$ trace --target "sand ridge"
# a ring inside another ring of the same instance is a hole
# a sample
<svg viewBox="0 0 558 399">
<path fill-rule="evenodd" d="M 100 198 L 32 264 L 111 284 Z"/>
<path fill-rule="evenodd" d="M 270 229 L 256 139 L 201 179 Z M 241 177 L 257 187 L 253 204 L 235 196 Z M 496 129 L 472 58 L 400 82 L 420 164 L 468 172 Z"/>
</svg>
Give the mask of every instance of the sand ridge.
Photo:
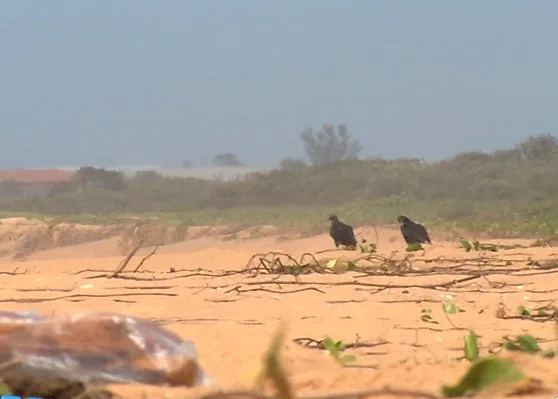
<svg viewBox="0 0 558 399">
<path fill-rule="evenodd" d="M 417 286 L 448 281 L 464 276 L 449 274 L 452 267 L 442 259 L 478 263 L 479 253 L 468 253 L 458 247 L 456 241 L 438 241 L 437 234 L 431 234 L 435 245 L 416 255 L 418 272 L 409 276 L 387 276 L 357 277 L 358 273 L 299 276 L 300 281 L 327 283 L 331 285 L 317 285 L 315 290 L 285 293 L 296 288 L 292 275 L 279 278 L 290 283 L 281 286 L 259 285 L 255 283 L 271 280 L 271 276 L 192 276 L 192 270 L 203 268 L 213 272 L 242 269 L 254 253 L 274 250 L 287 252 L 295 257 L 333 247 L 328 234 L 288 240 L 276 235 L 229 239 L 199 233 L 196 237 L 163 245 L 143 266 L 142 281 L 99 278 L 92 279 L 99 271 L 75 273 L 83 269 L 113 270 L 122 259 L 117 236 L 29 253 L 23 260 L 4 259 L 0 261 L 1 270 L 25 272 L 17 275 L 0 275 L 3 292 L 3 310 L 36 310 L 45 314 L 83 310 L 109 310 L 154 320 L 196 344 L 201 364 L 223 389 L 246 388 L 252 383 L 261 358 L 278 326 L 283 322 L 287 323 L 288 339 L 284 351 L 284 361 L 297 391 L 303 394 L 337 392 L 392 386 L 400 388 L 421 389 L 437 394 L 442 384 L 455 382 L 468 364 L 454 359 L 462 355 L 463 334 L 470 330 L 477 332 L 484 354 L 507 335 L 529 333 L 541 340 L 543 346 L 556 345 L 553 323 L 499 318 L 494 316 L 502 305 L 511 316 L 519 305 L 541 307 L 555 299 L 558 288 L 550 273 L 528 264 L 541 263 L 556 256 L 557 248 L 518 248 L 483 254 L 501 267 L 531 269 L 514 275 L 502 273 L 444 289 L 425 289 Z M 307 348 L 292 341 L 296 338 L 323 339 L 325 335 L 348 342 L 365 341 L 375 345 L 348 351 L 356 355 L 358 367 L 343 368 L 321 350 Z M 138 392 L 151 392 L 150 397 L 186 398 L 195 396 L 201 390 L 139 386 L 114 388 L 127 397 L 138 397 Z M 378 228 L 378 251 L 383 256 L 404 256 L 404 242 L 395 226 Z M 524 360 L 538 377 L 556 382 L 558 377 L 554 360 L 530 358 Z M 379 290 L 359 285 L 332 285 L 344 281 L 406 285 L 411 287 Z M 448 266 L 448 274 L 422 276 L 419 272 L 434 266 L 423 259 L 437 259 L 434 263 Z M 442 302 L 454 302 L 466 311 L 447 318 L 441 309 Z M 343 251 L 323 253 L 320 258 L 338 257 L 354 258 L 363 254 Z M 131 260 L 129 268 L 133 269 L 153 247 L 145 247 Z M 501 244 L 531 244 L 533 240 L 507 240 L 489 240 Z M 365 234 L 370 241 L 376 240 L 370 228 L 358 228 L 357 235 Z M 431 309 L 432 324 L 420 320 L 423 309 Z M 484 270 L 491 266 L 478 264 L 472 269 Z M 266 290 L 242 291 L 253 288 Z"/>
</svg>

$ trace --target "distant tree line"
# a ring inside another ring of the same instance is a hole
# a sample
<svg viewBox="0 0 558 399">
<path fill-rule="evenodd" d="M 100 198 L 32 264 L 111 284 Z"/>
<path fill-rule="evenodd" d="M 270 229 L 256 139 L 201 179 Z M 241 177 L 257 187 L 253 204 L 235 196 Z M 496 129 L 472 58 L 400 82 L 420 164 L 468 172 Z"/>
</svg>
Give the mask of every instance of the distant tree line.
<svg viewBox="0 0 558 399">
<path fill-rule="evenodd" d="M 265 173 L 252 173 L 241 179 L 230 181 L 215 181 L 186 177 L 166 177 L 155 171 L 143 171 L 127 178 L 120 172 L 85 166 L 77 171 L 72 182 L 61 184 L 53 190 L 47 198 L 31 198 L 20 195 L 18 191 L 5 189 L 6 195 L 1 200 L 2 209 L 10 211 L 30 211 L 50 213 L 144 212 L 161 211 L 178 212 L 190 209 L 280 206 L 339 205 L 362 199 L 406 198 L 426 201 L 452 199 L 482 201 L 498 200 L 521 201 L 554 200 L 558 194 L 558 141 L 553 135 L 545 134 L 532 136 L 512 148 L 490 152 L 465 152 L 450 159 L 434 162 L 425 162 L 418 159 L 359 159 L 361 144 L 349 135 L 345 126 L 325 126 L 319 131 L 308 129 L 299 134 L 309 162 L 294 158 L 284 159 L 277 168 Z M 239 164 L 238 158 L 224 152 L 214 163 L 221 165 Z"/>
<path fill-rule="evenodd" d="M 324 124 L 318 131 L 308 127 L 299 134 L 307 160 L 288 157 L 279 162 L 279 169 L 290 170 L 296 170 L 309 166 L 322 166 L 345 160 L 358 160 L 363 150 L 360 141 L 349 133 L 346 125 Z M 505 158 L 544 159 L 557 152 L 558 144 L 557 138 L 550 134 L 541 134 L 531 136 L 511 150 L 498 150 L 493 155 Z M 212 161 L 213 166 L 245 166 L 236 154 L 228 152 L 217 154 Z M 488 154 L 480 152 L 471 152 L 458 155 L 459 157 L 473 159 L 473 158 L 482 159 L 488 157 Z M 188 161 L 185 165 L 192 166 Z"/>
<path fill-rule="evenodd" d="M 300 136 L 309 165 L 316 166 L 322 166 L 331 163 L 343 160 L 357 159 L 363 150 L 360 141 L 352 137 L 348 132 L 347 126 L 343 124 L 336 125 L 330 124 L 324 124 L 320 130 L 315 130 L 311 128 L 307 128 L 300 133 Z M 238 156 L 231 152 L 223 152 L 214 156 L 210 164 L 217 167 L 224 167 L 245 166 Z M 302 167 L 309 166 L 305 160 L 288 157 L 280 162 L 280 167 L 286 169 L 296 169 Z M 192 162 L 188 161 L 183 161 L 183 168 L 190 168 L 194 166 Z"/>
</svg>

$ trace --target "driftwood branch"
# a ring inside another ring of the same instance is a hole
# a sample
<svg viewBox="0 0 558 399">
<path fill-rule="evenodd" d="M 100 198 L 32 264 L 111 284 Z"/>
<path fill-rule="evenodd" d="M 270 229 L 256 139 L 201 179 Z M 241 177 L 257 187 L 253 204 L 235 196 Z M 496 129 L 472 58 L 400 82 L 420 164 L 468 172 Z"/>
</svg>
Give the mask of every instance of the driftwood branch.
<svg viewBox="0 0 558 399">
<path fill-rule="evenodd" d="M 383 389 L 365 390 L 354 392 L 337 393 L 325 395 L 305 396 L 300 396 L 291 399 L 364 399 L 376 397 L 391 398 L 403 397 L 410 398 L 439 399 L 440 397 L 430 393 L 416 390 L 410 390 L 385 388 Z M 276 396 L 269 396 L 253 391 L 232 391 L 230 392 L 221 392 L 208 394 L 200 397 L 199 399 L 276 399 Z"/>
<path fill-rule="evenodd" d="M 123 271 L 128 264 L 132 258 L 142 246 L 143 244 L 143 240 L 140 240 L 140 241 L 132 250 L 126 257 L 118 266 L 116 270 L 114 272 L 109 278 L 113 278 Z"/>
<path fill-rule="evenodd" d="M 483 275 L 468 276 L 460 279 L 455 279 L 442 283 L 420 284 L 388 284 L 368 283 L 356 281 L 327 282 L 307 281 L 303 282 L 289 281 L 278 281 L 274 280 L 270 281 L 246 282 L 242 284 L 249 286 L 260 285 L 310 285 L 333 286 L 360 286 L 385 289 L 386 288 L 418 288 L 429 289 L 446 288 L 461 283 L 480 278 Z"/>
<path fill-rule="evenodd" d="M 134 270 L 134 273 L 138 272 L 139 270 L 147 260 L 155 254 L 160 246 L 160 244 L 157 244 L 152 251 L 141 260 Z"/>
</svg>

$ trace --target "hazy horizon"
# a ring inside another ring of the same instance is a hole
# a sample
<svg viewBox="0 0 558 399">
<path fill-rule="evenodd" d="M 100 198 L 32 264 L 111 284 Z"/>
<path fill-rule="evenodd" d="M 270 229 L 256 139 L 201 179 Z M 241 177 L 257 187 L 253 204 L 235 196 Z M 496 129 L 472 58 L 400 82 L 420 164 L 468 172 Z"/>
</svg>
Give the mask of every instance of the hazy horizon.
<svg viewBox="0 0 558 399">
<path fill-rule="evenodd" d="M 307 127 L 318 129 L 325 123 L 344 124 L 363 145 L 363 157 L 443 159 L 464 151 L 510 148 L 532 134 L 557 133 L 558 117 L 553 108 L 558 99 L 558 59 L 552 38 L 558 35 L 555 19 L 558 3 L 548 0 L 532 2 L 513 0 L 453 2 L 435 1 L 306 0 L 263 1 L 169 0 L 158 2 L 144 0 L 27 2 L 5 0 L 0 15 L 0 49 L 3 55 L 0 65 L 0 134 L 5 138 L 0 149 L 0 168 L 47 167 L 62 165 L 155 165 L 178 167 L 186 160 L 206 166 L 217 153 L 233 152 L 250 167 L 273 167 L 284 157 L 304 157 L 299 133 Z"/>
</svg>

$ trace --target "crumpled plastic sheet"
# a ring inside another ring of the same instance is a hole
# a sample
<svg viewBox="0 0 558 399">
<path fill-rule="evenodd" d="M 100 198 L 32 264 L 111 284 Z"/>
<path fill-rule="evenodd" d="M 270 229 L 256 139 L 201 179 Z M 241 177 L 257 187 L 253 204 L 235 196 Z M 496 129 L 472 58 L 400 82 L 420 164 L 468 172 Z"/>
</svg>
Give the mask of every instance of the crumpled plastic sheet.
<svg viewBox="0 0 558 399">
<path fill-rule="evenodd" d="M 34 312 L 14 312 L 0 311 L 0 369 L 10 364 L 17 364 L 19 370 L 26 375 L 31 375 L 36 378 L 60 378 L 87 383 L 135 383 L 193 387 L 214 385 L 213 379 L 198 365 L 196 346 L 190 341 L 184 341 L 174 334 L 151 321 L 115 313 L 79 312 L 50 316 L 44 316 Z"/>
</svg>

